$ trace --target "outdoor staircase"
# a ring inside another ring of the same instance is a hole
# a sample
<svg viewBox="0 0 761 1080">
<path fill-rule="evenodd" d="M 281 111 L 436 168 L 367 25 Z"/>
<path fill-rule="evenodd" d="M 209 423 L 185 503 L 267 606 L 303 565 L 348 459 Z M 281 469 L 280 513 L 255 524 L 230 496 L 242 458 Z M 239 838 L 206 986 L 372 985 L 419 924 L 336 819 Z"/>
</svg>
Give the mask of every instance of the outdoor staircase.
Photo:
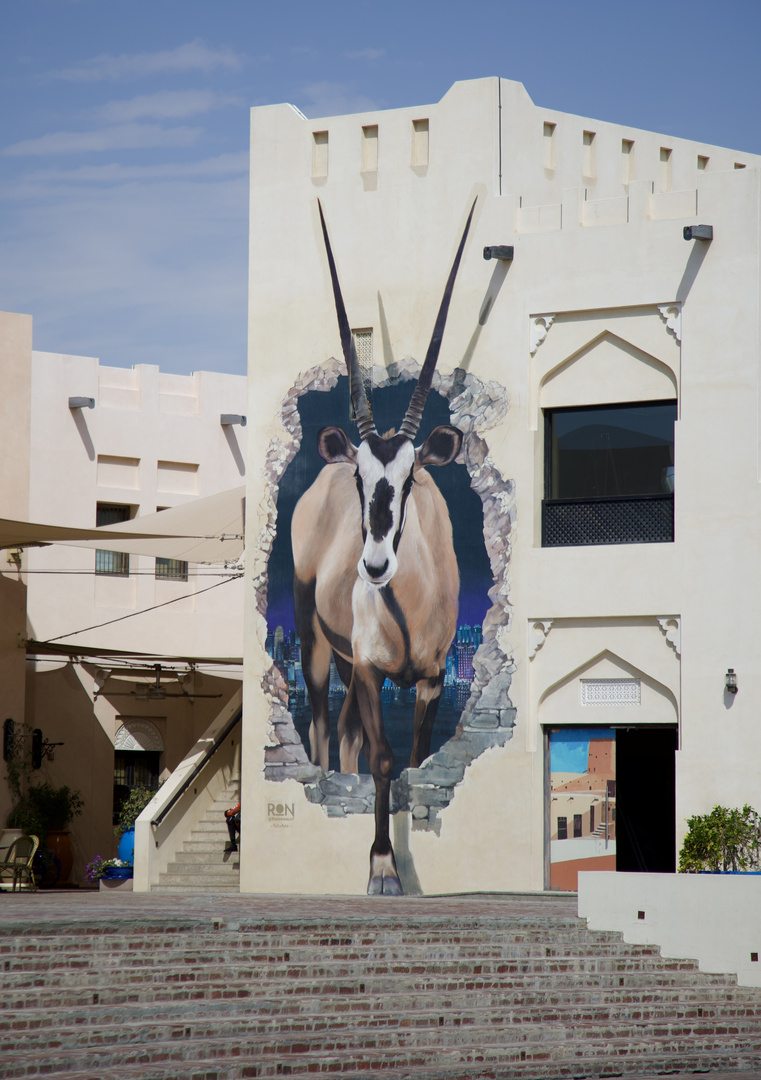
<svg viewBox="0 0 761 1080">
<path fill-rule="evenodd" d="M 761 1069 L 761 991 L 738 987 L 730 976 L 701 974 L 692 961 L 662 959 L 654 946 L 626 945 L 616 933 L 591 932 L 574 914 L 576 897 L 391 898 L 114 896 L 94 904 L 90 916 L 66 917 L 65 903 L 46 916 L 33 895 L 11 909 L 0 904 L 0 1049 L 0 1077 L 64 1077 L 68 1080 L 240 1080 L 252 1077 L 358 1076 L 379 1073 L 400 1080 L 637 1077 L 664 1074 Z"/>
<path fill-rule="evenodd" d="M 225 811 L 236 805 L 240 798 L 240 781 L 234 781 L 216 800 L 182 846 L 174 861 L 168 864 L 167 871 L 160 874 L 158 884 L 152 885 L 151 892 L 226 893 L 238 893 L 240 884 L 239 853 L 224 853 L 225 846 L 229 841 L 229 835 L 224 815 Z"/>
</svg>

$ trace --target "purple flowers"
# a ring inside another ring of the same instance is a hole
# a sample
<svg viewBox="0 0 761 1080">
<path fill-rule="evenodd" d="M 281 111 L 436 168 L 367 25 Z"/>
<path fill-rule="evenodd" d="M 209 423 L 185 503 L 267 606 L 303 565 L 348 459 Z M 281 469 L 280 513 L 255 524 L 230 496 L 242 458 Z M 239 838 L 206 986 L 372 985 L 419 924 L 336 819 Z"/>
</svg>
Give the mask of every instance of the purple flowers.
<svg viewBox="0 0 761 1080">
<path fill-rule="evenodd" d="M 95 885 L 110 867 L 126 867 L 132 865 L 118 858 L 113 858 L 105 860 L 100 855 L 96 855 L 86 867 L 84 878 L 90 885 Z"/>
</svg>

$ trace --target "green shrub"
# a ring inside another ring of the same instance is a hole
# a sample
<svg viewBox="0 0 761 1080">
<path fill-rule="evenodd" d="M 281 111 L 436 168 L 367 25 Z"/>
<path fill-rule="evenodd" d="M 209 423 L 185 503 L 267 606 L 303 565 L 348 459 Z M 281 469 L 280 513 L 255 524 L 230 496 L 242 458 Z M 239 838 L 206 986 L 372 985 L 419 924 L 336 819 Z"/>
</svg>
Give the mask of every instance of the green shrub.
<svg viewBox="0 0 761 1080">
<path fill-rule="evenodd" d="M 746 803 L 741 810 L 715 806 L 710 814 L 694 816 L 688 819 L 688 832 L 680 852 L 678 869 L 680 873 L 694 873 L 702 871 L 741 871 L 758 869 L 761 864 L 761 820 L 757 812 Z"/>
<path fill-rule="evenodd" d="M 115 835 L 120 836 L 134 826 L 136 819 L 157 792 L 143 786 L 137 786 L 132 789 L 120 808 L 118 816 L 118 823 L 114 828 Z"/>
<path fill-rule="evenodd" d="M 80 792 L 65 786 L 56 788 L 47 782 L 29 786 L 27 791 L 26 800 L 28 804 L 44 823 L 47 831 L 63 831 L 67 829 L 72 819 L 81 813 L 84 805 Z"/>
</svg>

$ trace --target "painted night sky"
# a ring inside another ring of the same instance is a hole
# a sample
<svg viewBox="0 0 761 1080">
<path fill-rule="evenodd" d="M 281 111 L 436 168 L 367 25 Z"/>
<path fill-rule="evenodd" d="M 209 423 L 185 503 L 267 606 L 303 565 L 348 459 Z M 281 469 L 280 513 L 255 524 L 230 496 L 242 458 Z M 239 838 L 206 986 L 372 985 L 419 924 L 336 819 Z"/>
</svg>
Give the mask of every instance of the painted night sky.
<svg viewBox="0 0 761 1080">
<path fill-rule="evenodd" d="M 290 538 L 291 517 L 298 498 L 313 482 L 322 467 L 329 467 L 317 453 L 316 440 L 319 429 L 329 424 L 341 426 L 356 445 L 359 438 L 356 426 L 350 418 L 348 377 L 342 375 L 333 391 L 307 393 L 297 400 L 303 431 L 300 449 L 286 471 L 279 487 L 277 533 L 269 563 L 267 624 L 272 631 L 280 624 L 286 632 L 294 627 L 293 586 L 293 563 Z M 481 625 L 490 604 L 487 593 L 493 581 L 483 539 L 483 515 L 480 497 L 471 489 L 466 466 L 457 464 L 427 470 L 445 496 L 453 527 L 453 538 L 461 579 L 458 625 Z M 399 426 L 408 406 L 415 382 L 406 380 L 397 385 L 373 390 L 372 405 L 377 431 L 381 433 Z M 432 390 L 427 400 L 417 444 L 437 425 L 450 423 L 448 402 Z"/>
</svg>

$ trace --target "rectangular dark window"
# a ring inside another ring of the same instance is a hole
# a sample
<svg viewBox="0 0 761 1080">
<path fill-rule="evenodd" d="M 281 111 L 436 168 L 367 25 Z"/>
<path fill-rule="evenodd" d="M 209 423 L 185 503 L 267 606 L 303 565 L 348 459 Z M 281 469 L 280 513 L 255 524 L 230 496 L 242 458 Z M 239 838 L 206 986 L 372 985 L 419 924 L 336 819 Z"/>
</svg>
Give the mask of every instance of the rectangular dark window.
<svg viewBox="0 0 761 1080">
<path fill-rule="evenodd" d="M 582 837 L 582 814 L 574 814 L 573 830 L 573 834 L 574 838 Z"/>
<path fill-rule="evenodd" d="M 157 557 L 155 565 L 155 578 L 163 580 L 171 580 L 188 581 L 188 564 L 186 561 L 168 558 Z M 157 512 L 161 512 L 167 509 L 167 507 L 156 507 Z"/>
<path fill-rule="evenodd" d="M 543 505 L 543 546 L 660 542 L 673 541 L 674 431 L 677 409 L 675 400 L 643 403 L 554 409 L 545 411 L 545 497 Z"/>
<path fill-rule="evenodd" d="M 557 835 L 558 839 L 567 839 L 568 835 L 567 822 L 567 818 L 564 816 L 559 816 L 557 820 Z"/>
<path fill-rule="evenodd" d="M 188 581 L 188 563 L 184 561 L 180 560 L 157 557 L 156 560 L 155 575 L 156 579 Z"/>
<path fill-rule="evenodd" d="M 123 576 L 129 576 L 129 557 L 127 553 L 107 551 L 96 549 L 95 570 L 96 574 Z M 129 521 L 131 517 L 131 506 L 98 503 L 96 509 L 96 527 Z"/>
<path fill-rule="evenodd" d="M 595 830 L 595 807 L 593 803 L 590 807 L 590 834 L 593 834 Z"/>
</svg>

